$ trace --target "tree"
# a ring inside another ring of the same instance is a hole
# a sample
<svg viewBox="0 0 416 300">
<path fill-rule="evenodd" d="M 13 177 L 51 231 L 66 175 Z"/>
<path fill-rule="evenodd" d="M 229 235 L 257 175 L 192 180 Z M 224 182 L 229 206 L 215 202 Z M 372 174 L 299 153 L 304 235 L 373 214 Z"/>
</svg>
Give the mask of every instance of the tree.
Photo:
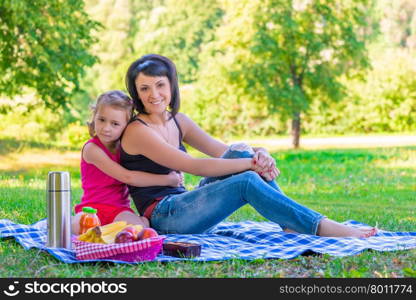
<svg viewBox="0 0 416 300">
<path fill-rule="evenodd" d="M 416 49 L 416 1 L 412 0 L 379 0 L 378 5 L 382 15 L 381 28 L 386 39 L 386 44 L 389 46 L 398 46 L 406 48 Z"/>
<path fill-rule="evenodd" d="M 144 54 L 151 53 L 155 53 L 167 56 L 175 62 L 181 82 L 186 83 L 193 82 L 196 78 L 196 74 L 199 68 L 199 54 L 204 43 L 212 40 L 216 28 L 221 18 L 223 13 L 219 5 L 216 0 L 195 0 L 191 1 L 185 0 L 166 0 L 158 5 L 154 5 L 152 11 L 148 14 L 147 18 L 142 19 L 135 37 L 136 42 L 134 46 L 136 58 Z"/>
<path fill-rule="evenodd" d="M 212 57 L 222 69 L 221 74 L 225 74 L 229 83 L 237 90 L 242 89 L 254 98 L 266 100 L 273 112 L 278 111 L 291 119 L 293 147 L 298 147 L 301 129 L 301 115 L 307 112 L 310 102 L 318 95 L 327 101 L 341 99 L 344 87 L 338 79 L 340 75 L 354 75 L 369 65 L 366 50 L 366 27 L 368 23 L 369 10 L 372 6 L 372 0 L 353 0 L 349 1 L 333 0 L 263 0 L 241 1 L 223 0 L 225 11 L 224 24 L 217 30 L 217 40 L 207 47 L 207 56 Z"/>
<path fill-rule="evenodd" d="M 132 20 L 143 17 L 144 16 L 136 15 L 131 0 L 106 0 L 96 1 L 86 0 L 86 10 L 93 19 L 101 24 L 104 29 L 93 34 L 94 38 L 98 41 L 91 49 L 92 53 L 98 57 L 99 63 L 88 69 L 85 77 L 82 82 L 82 85 L 88 92 L 90 100 L 95 98 L 106 90 L 113 89 L 121 89 L 124 87 L 123 82 L 123 77 L 117 76 L 115 71 L 119 65 L 125 63 L 126 57 L 130 55 L 132 46 L 131 36 L 135 34 L 132 28 Z"/>
<path fill-rule="evenodd" d="M 9 97 L 23 94 L 32 88 L 40 98 L 49 106 L 54 107 L 59 105 L 64 106 L 71 93 L 79 88 L 79 81 L 84 73 L 84 68 L 95 64 L 96 58 L 88 53 L 88 49 L 95 41 L 90 34 L 93 30 L 98 29 L 99 24 L 91 20 L 84 10 L 84 0 L 39 0 L 33 1 L 29 4 L 25 1 L 2 0 L 0 6 L 0 71 L 2 75 L 0 81 L 0 94 Z"/>
<path fill-rule="evenodd" d="M 352 133 L 387 132 L 416 132 L 416 86 L 416 51 L 400 47 L 387 49 L 384 45 L 376 45 L 369 47 L 369 53 L 372 63 L 372 68 L 367 70 L 366 81 L 355 79 L 349 80 L 345 83 L 348 87 L 346 98 L 336 103 L 331 103 L 329 109 L 317 101 L 312 104 L 307 116 L 303 120 L 304 127 L 308 132 L 340 134 L 347 132 Z"/>
<path fill-rule="evenodd" d="M 116 89 L 125 90 L 124 79 L 125 74 L 134 52 L 135 36 L 140 27 L 140 22 L 147 19 L 154 5 L 159 5 L 159 0 L 147 1 L 149 0 L 85 0 L 85 10 L 92 19 L 100 24 L 100 30 L 92 32 L 92 37 L 96 42 L 91 48 L 90 52 L 97 57 L 99 63 L 94 64 L 91 68 L 87 68 L 84 76 L 80 82 L 81 91 L 73 94 L 64 113 L 64 118 L 66 122 L 70 123 L 78 121 L 84 122 L 90 117 L 91 111 L 88 109 L 90 105 L 99 95 L 107 90 Z"/>
</svg>

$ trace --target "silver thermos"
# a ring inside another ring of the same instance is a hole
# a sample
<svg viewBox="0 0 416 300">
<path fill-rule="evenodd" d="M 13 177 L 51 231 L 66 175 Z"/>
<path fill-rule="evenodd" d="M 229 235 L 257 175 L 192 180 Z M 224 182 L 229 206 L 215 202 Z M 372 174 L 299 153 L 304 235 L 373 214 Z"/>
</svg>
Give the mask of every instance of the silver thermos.
<svg viewBox="0 0 416 300">
<path fill-rule="evenodd" d="M 47 191 L 47 226 L 48 234 L 47 247 L 53 247 L 71 249 L 71 197 L 70 176 L 68 172 L 48 172 Z"/>
</svg>

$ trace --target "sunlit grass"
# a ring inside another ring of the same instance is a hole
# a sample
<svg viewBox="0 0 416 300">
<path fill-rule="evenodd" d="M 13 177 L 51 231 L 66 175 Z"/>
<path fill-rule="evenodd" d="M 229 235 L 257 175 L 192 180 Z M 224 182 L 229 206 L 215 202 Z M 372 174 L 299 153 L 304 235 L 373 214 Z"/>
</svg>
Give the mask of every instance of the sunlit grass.
<svg viewBox="0 0 416 300">
<path fill-rule="evenodd" d="M 55 168 L 79 165 L 80 161 L 80 152 L 70 151 L 61 152 L 53 150 L 31 149 L 24 149 L 24 150 L 16 152 L 9 153 L 1 156 L 0 165 L 0 170 L 9 171 L 29 170 L 38 168 L 55 167 Z"/>
<path fill-rule="evenodd" d="M 282 173 L 277 182 L 288 196 L 338 221 L 356 220 L 388 230 L 397 231 L 416 231 L 416 188 L 415 184 L 416 164 L 416 147 L 391 147 L 387 148 L 298 150 L 297 151 L 281 149 L 272 152 Z M 237 260 L 204 263 L 186 262 L 162 264 L 158 263 L 148 263 L 137 266 L 102 263 L 94 264 L 63 264 L 46 253 L 33 249 L 26 251 L 12 239 L 0 240 L 0 273 L 2 277 L 265 277 L 415 277 L 414 262 L 416 258 L 416 250 L 385 252 L 366 251 L 359 255 L 341 258 L 326 256 L 299 257 L 292 260 L 260 260 L 250 261 Z M 7 218 L 19 223 L 30 224 L 46 217 L 46 178 L 49 171 L 68 171 L 71 175 L 72 197 L 73 205 L 79 202 L 82 192 L 80 183 L 79 160 L 79 152 L 55 151 L 51 149 L 33 149 L 27 148 L 15 155 L 11 153 L 2 155 L 0 170 L 0 218 Z M 250 220 L 263 221 L 264 218 L 248 206 L 244 206 L 227 219 L 231 221 Z M 191 188 L 198 183 L 199 177 L 186 174 L 187 187 Z"/>
</svg>

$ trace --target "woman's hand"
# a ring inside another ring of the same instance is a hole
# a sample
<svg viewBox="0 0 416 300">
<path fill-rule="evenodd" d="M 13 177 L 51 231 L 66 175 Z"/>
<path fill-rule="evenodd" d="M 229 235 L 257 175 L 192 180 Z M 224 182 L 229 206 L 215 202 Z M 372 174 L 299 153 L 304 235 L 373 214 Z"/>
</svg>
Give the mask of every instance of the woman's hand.
<svg viewBox="0 0 416 300">
<path fill-rule="evenodd" d="M 168 186 L 175 187 L 179 187 L 184 185 L 184 176 L 182 172 L 172 171 L 167 175 L 166 175 L 168 178 L 168 182 L 169 182 Z"/>
<path fill-rule="evenodd" d="M 254 156 L 253 157 L 253 170 L 255 171 L 265 179 L 265 180 L 270 181 L 275 179 L 280 173 L 279 169 L 276 167 L 274 158 L 265 150 L 261 148 L 256 151 Z"/>
</svg>

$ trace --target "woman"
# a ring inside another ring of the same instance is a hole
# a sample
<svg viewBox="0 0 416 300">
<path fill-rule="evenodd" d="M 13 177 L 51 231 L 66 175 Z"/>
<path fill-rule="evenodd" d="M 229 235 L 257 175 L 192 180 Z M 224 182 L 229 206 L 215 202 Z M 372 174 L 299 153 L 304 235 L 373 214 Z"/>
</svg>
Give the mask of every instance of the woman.
<svg viewBox="0 0 416 300">
<path fill-rule="evenodd" d="M 121 163 L 128 169 L 167 175 L 171 170 L 175 170 L 212 178 L 205 179 L 196 190 L 188 191 L 183 187 L 137 187 L 129 186 L 129 191 L 139 212 L 149 219 L 152 227 L 162 233 L 200 233 L 205 232 L 226 218 L 243 205 L 249 204 L 264 217 L 280 225 L 286 229 L 301 233 L 324 236 L 367 237 L 376 234 L 375 228 L 363 229 L 353 228 L 331 220 L 312 210 L 297 203 L 283 194 L 273 180 L 279 174 L 274 161 L 264 149 L 258 148 L 251 152 L 238 146 L 230 148 L 226 145 L 212 138 L 200 128 L 187 116 L 178 112 L 180 103 L 177 75 L 175 65 L 167 58 L 159 55 L 151 54 L 142 57 L 131 64 L 126 75 L 126 85 L 138 114 L 127 127 L 123 135 L 121 145 Z M 186 143 L 212 158 L 195 158 L 187 154 L 182 142 Z"/>
</svg>

